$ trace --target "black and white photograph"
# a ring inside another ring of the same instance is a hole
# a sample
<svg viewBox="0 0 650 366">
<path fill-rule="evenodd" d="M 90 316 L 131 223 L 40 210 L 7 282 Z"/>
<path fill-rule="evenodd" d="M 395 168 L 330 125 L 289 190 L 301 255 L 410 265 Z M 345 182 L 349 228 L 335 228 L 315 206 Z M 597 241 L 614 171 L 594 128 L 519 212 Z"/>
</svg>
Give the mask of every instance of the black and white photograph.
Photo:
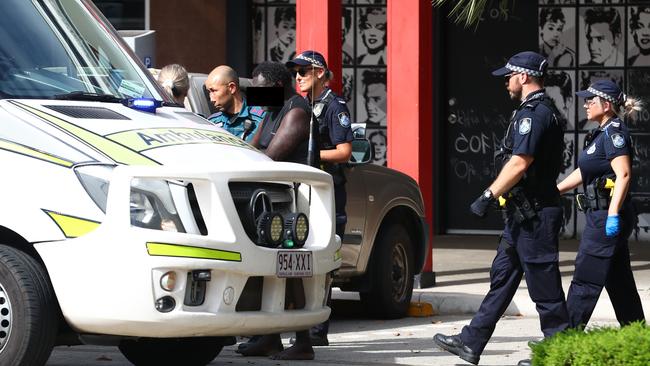
<svg viewBox="0 0 650 366">
<path fill-rule="evenodd" d="M 562 163 L 559 174 L 558 181 L 562 181 L 567 176 L 575 169 L 576 151 L 575 135 L 572 131 L 572 133 L 564 133 L 564 147 Z"/>
<path fill-rule="evenodd" d="M 632 166 L 632 178 L 630 186 L 630 192 L 648 194 L 650 194 L 650 134 L 632 134 L 631 137 L 634 150 Z"/>
<path fill-rule="evenodd" d="M 627 60 L 628 66 L 636 67 L 641 66 L 650 66 L 650 6 L 639 6 L 635 7 L 629 7 L 629 16 L 628 49 Z"/>
<path fill-rule="evenodd" d="M 387 91 L 386 86 L 386 69 L 378 68 L 358 68 L 356 71 L 356 79 L 357 93 L 356 97 L 357 103 L 356 121 L 360 123 L 366 123 L 366 128 L 375 128 L 381 126 L 386 126 L 386 113 L 387 109 L 386 96 Z"/>
<path fill-rule="evenodd" d="M 575 219 L 576 215 L 575 200 L 575 195 L 570 195 L 569 194 L 561 196 L 561 203 L 564 213 L 563 217 L 562 226 L 560 230 L 560 238 L 570 238 L 574 237 L 575 231 Z"/>
<path fill-rule="evenodd" d="M 346 66 L 353 65 L 354 63 L 354 32 L 352 31 L 353 27 L 354 11 L 354 7 L 342 7 L 342 64 Z"/>
<path fill-rule="evenodd" d="M 355 87 L 354 78 L 354 69 L 346 67 L 342 69 L 342 91 L 341 96 L 346 102 L 346 104 L 351 114 L 351 118 L 353 122 L 357 122 L 355 113 L 354 104 L 354 85 Z"/>
<path fill-rule="evenodd" d="M 650 74 L 647 69 L 627 69 L 627 80 L 628 85 L 627 94 L 631 97 L 642 100 L 646 106 L 642 111 L 633 113 L 626 117 L 626 123 L 629 129 L 633 131 L 637 131 L 650 132 L 650 111 L 647 106 L 650 101 Z"/>
<path fill-rule="evenodd" d="M 373 156 L 372 163 L 378 165 L 387 166 L 387 138 L 385 129 L 366 129 L 366 135 L 371 145 Z"/>
<path fill-rule="evenodd" d="M 579 61 L 581 66 L 596 67 L 613 67 L 624 66 L 624 40 L 623 36 L 624 12 L 624 8 L 620 7 L 589 7 L 587 8 L 580 8 L 579 25 Z"/>
<path fill-rule="evenodd" d="M 554 101 L 556 106 L 562 115 L 562 123 L 566 131 L 575 130 L 575 98 L 574 89 L 575 71 L 571 70 L 550 70 L 545 79 L 545 88 L 547 93 Z"/>
<path fill-rule="evenodd" d="M 621 87 L 621 90 L 625 90 L 623 80 L 624 79 L 623 70 L 581 70 L 579 73 L 578 90 L 585 90 L 594 82 L 598 80 L 608 79 L 613 81 Z M 578 98 L 577 104 L 578 106 L 578 130 L 590 130 L 598 126 L 598 122 L 587 121 L 586 116 L 586 111 L 584 107 L 584 98 Z"/>
<path fill-rule="evenodd" d="M 580 3 L 589 5 L 590 4 L 619 4 L 624 3 L 625 0 L 580 0 Z"/>
<path fill-rule="evenodd" d="M 575 44 L 575 8 L 569 7 L 539 7 L 539 28 L 538 32 L 539 36 L 539 52 L 548 59 L 548 67 L 571 67 L 575 66 L 576 59 Z"/>
<path fill-rule="evenodd" d="M 253 7 L 252 14 L 252 41 L 253 63 L 258 64 L 265 60 L 265 53 L 266 49 L 265 44 L 265 34 L 264 11 L 264 7 Z"/>
<path fill-rule="evenodd" d="M 294 58 L 295 54 L 296 26 L 296 10 L 295 6 L 289 6 L 281 7 L 267 7 L 268 41 L 268 53 L 267 60 L 271 61 L 284 63 Z"/>
<path fill-rule="evenodd" d="M 387 19 L 385 7 L 357 7 L 358 16 L 357 57 L 356 62 L 360 65 L 386 65 Z"/>
</svg>

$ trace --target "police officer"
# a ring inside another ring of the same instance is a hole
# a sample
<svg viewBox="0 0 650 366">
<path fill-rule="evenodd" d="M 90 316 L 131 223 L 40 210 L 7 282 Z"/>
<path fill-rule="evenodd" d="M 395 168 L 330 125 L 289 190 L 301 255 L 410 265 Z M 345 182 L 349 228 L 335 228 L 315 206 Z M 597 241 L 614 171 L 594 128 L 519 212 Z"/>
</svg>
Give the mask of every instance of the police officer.
<svg viewBox="0 0 650 366">
<path fill-rule="evenodd" d="M 210 99 L 218 111 L 214 114 L 208 117 L 209 120 L 227 131 L 247 141 L 251 141 L 260 123 L 264 117 L 264 110 L 260 107 L 247 105 L 246 100 L 240 91 L 239 80 L 238 76 L 234 69 L 225 65 L 221 65 L 212 70 L 205 81 L 205 86 L 209 93 Z"/>
<path fill-rule="evenodd" d="M 630 264 L 628 238 L 635 224 L 636 215 L 628 193 L 631 177 L 632 146 L 628 130 L 620 117 L 642 108 L 640 102 L 623 94 L 618 85 L 610 80 L 595 81 L 588 89 L 575 93 L 583 98 L 588 120 L 599 123 L 599 127 L 590 132 L 585 140 L 584 148 L 578 159 L 578 168 L 557 185 L 561 194 L 582 185 L 584 193 L 577 196 L 579 208 L 584 211 L 586 220 L 576 259 L 574 276 L 568 292 L 567 303 L 572 327 L 585 326 L 588 322 L 604 286 L 607 290 L 620 325 L 644 319 L 644 314 Z"/>
<path fill-rule="evenodd" d="M 332 78 L 332 73 L 328 68 L 324 57 L 318 52 L 309 50 L 303 52 L 285 65 L 296 73 L 296 82 L 301 92 L 306 93 L 306 98 L 312 107 L 313 113 L 318 123 L 319 134 L 318 138 L 320 149 L 319 156 L 322 168 L 332 175 L 334 185 L 336 220 L 336 234 L 343 238 L 347 216 L 345 211 L 346 199 L 345 185 L 346 181 L 342 166 L 349 161 L 352 150 L 352 136 L 350 115 L 345 100 L 335 94 L 327 85 Z M 325 322 L 311 329 L 311 339 L 313 345 L 328 345 L 327 335 L 329 323 Z"/>
<path fill-rule="evenodd" d="M 490 273 L 491 286 L 478 311 L 469 324 L 457 335 L 435 334 L 434 341 L 438 346 L 473 364 L 478 364 L 480 356 L 495 328 L 496 324 L 513 298 L 524 273 L 530 297 L 536 303 L 544 336 L 548 337 L 569 327 L 568 317 L 558 264 L 558 237 L 562 219 L 562 209 L 556 181 L 562 163 L 563 141 L 563 132 L 558 119 L 559 114 L 552 100 L 542 88 L 547 63 L 543 56 L 533 52 L 522 52 L 512 56 L 504 67 L 493 72 L 494 76 L 505 76 L 506 87 L 512 99 L 520 103 L 512 117 L 496 159 L 504 162 L 496 179 L 470 206 L 471 212 L 480 217 L 484 217 L 489 206 L 496 203 L 496 198 L 501 196 L 506 199 L 504 214 L 505 226 Z M 519 365 L 529 365 L 531 360 L 521 360 Z"/>
</svg>

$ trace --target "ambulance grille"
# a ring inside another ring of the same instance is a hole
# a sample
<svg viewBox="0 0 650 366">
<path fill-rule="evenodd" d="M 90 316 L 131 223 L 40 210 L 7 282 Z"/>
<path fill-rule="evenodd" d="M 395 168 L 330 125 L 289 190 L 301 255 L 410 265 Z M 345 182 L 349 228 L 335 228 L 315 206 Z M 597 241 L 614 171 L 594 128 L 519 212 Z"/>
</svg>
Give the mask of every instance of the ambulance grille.
<svg viewBox="0 0 650 366">
<path fill-rule="evenodd" d="M 114 111 L 103 107 L 80 106 L 58 105 L 46 105 L 45 107 L 70 117 L 84 119 L 99 119 L 122 120 L 129 120 L 131 119 Z"/>
</svg>

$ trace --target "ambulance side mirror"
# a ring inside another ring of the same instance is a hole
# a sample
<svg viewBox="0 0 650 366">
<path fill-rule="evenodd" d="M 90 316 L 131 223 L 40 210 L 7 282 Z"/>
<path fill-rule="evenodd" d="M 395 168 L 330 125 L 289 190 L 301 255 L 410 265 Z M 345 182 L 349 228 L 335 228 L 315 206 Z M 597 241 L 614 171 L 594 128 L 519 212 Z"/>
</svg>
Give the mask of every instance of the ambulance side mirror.
<svg viewBox="0 0 650 366">
<path fill-rule="evenodd" d="M 364 138 L 355 138 L 352 142 L 352 152 L 349 163 L 355 165 L 368 163 L 372 158 L 372 154 L 370 142 Z"/>
</svg>

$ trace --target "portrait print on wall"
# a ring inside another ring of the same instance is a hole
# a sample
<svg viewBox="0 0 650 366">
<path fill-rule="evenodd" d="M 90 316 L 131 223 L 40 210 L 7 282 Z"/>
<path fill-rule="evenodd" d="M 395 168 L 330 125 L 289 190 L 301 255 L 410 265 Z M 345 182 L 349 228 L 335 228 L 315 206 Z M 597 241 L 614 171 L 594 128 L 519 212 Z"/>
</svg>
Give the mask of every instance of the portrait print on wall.
<svg viewBox="0 0 650 366">
<path fill-rule="evenodd" d="M 596 67 L 616 67 L 624 65 L 624 51 L 623 24 L 624 8 L 620 7 L 588 7 L 579 9 L 579 61 L 581 66 Z"/>
<path fill-rule="evenodd" d="M 354 64 L 354 41 L 353 22 L 354 8 L 350 7 L 344 7 L 342 10 L 342 64 L 345 66 L 350 66 Z"/>
<path fill-rule="evenodd" d="M 366 123 L 366 128 L 376 128 L 380 126 L 386 126 L 386 113 L 387 109 L 386 96 L 386 69 L 380 68 L 358 68 L 356 75 L 357 96 L 356 94 L 357 106 L 356 121 L 360 123 Z"/>
<path fill-rule="evenodd" d="M 575 66 L 576 59 L 575 44 L 575 8 L 569 7 L 539 7 L 538 29 L 539 41 L 539 52 L 548 59 L 548 67 L 571 67 Z"/>
<path fill-rule="evenodd" d="M 549 70 L 545 80 L 545 88 L 547 93 L 554 101 L 556 106 L 561 113 L 562 119 L 561 123 L 566 130 L 575 130 L 575 98 L 574 89 L 575 71 L 571 70 Z"/>
<path fill-rule="evenodd" d="M 342 68 L 342 91 L 341 96 L 346 102 L 346 104 L 351 114 L 351 118 L 353 122 L 357 122 L 356 116 L 356 112 L 354 108 L 354 89 L 355 85 L 354 74 L 354 68 Z"/>
<path fill-rule="evenodd" d="M 539 0 L 539 4 L 542 5 L 572 5 L 576 3 L 576 0 Z"/>
<path fill-rule="evenodd" d="M 625 90 L 623 83 L 623 70 L 581 70 L 579 78 L 579 90 L 585 90 L 594 82 L 598 80 L 608 79 L 618 84 L 621 90 Z M 584 98 L 578 98 L 578 129 L 583 130 L 590 130 L 598 126 L 598 123 L 591 121 L 587 121 L 586 116 L 586 111 L 584 107 Z"/>
<path fill-rule="evenodd" d="M 295 57 L 296 23 L 296 10 L 294 6 L 267 7 L 268 43 L 268 51 L 267 60 L 277 62 L 285 63 Z"/>
<path fill-rule="evenodd" d="M 387 31 L 387 19 L 385 7 L 360 7 L 356 9 L 358 13 L 357 56 L 356 60 L 358 65 L 386 65 L 387 60 L 386 53 Z"/>
<path fill-rule="evenodd" d="M 265 32 L 264 11 L 264 7 L 253 7 L 252 14 L 252 41 L 253 63 L 258 64 L 265 61 L 265 54 L 266 50 L 265 45 Z"/>
<path fill-rule="evenodd" d="M 385 129 L 370 129 L 366 128 L 366 136 L 370 143 L 373 155 L 372 163 L 378 165 L 387 166 L 387 138 Z"/>
<path fill-rule="evenodd" d="M 629 28 L 628 33 L 628 58 L 627 60 L 628 66 L 636 67 L 641 66 L 650 66 L 650 3 L 649 6 L 645 6 L 629 7 L 629 20 L 628 24 Z"/>
<path fill-rule="evenodd" d="M 558 182 L 561 181 L 571 173 L 575 168 L 576 154 L 575 133 L 564 133 L 564 146 L 562 164 L 561 168 L 559 173 Z"/>
</svg>

